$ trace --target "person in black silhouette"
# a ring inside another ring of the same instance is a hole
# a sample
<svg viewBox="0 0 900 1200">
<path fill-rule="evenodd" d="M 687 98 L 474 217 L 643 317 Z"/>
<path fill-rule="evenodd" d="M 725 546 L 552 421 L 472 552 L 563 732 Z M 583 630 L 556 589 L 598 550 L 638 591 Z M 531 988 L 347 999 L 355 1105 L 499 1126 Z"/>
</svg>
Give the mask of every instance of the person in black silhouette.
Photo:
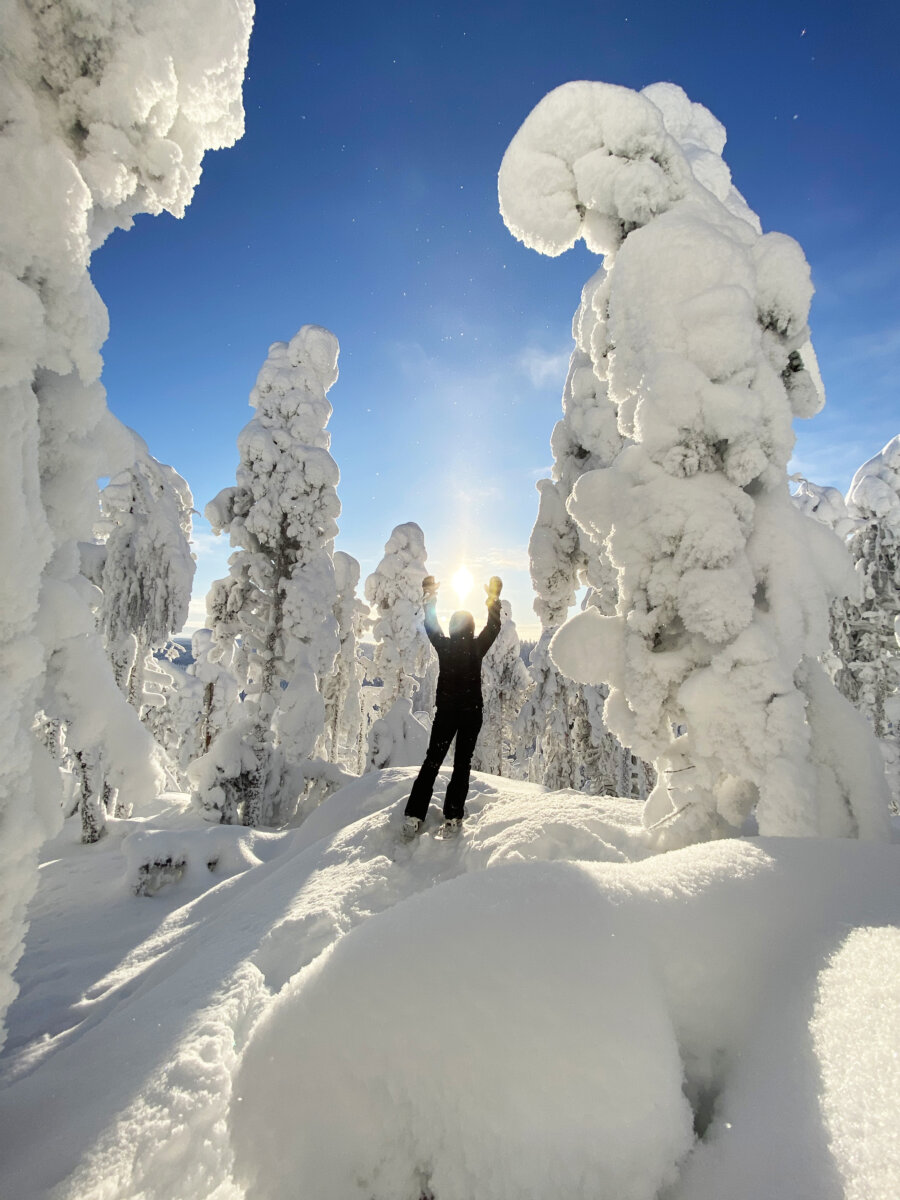
<svg viewBox="0 0 900 1200">
<path fill-rule="evenodd" d="M 423 582 L 425 630 L 438 655 L 439 665 L 435 715 L 426 756 L 406 804 L 402 836 L 412 838 L 418 832 L 427 812 L 436 778 L 454 736 L 456 740 L 453 769 L 444 800 L 442 835 L 449 836 L 459 831 L 464 814 L 464 803 L 468 792 L 471 762 L 483 718 L 481 671 L 482 660 L 497 637 L 501 627 L 500 604 L 501 580 L 495 575 L 486 586 L 488 615 L 486 625 L 476 637 L 473 615 L 464 611 L 454 613 L 450 621 L 448 637 L 442 632 L 436 613 L 438 583 L 429 575 Z"/>
</svg>

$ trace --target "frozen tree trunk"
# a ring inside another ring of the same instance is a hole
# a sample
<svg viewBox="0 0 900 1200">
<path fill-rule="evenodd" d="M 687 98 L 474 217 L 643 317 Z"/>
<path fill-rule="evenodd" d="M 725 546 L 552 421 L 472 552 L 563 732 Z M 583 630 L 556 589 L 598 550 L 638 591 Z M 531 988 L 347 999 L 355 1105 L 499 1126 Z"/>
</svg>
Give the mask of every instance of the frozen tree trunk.
<svg viewBox="0 0 900 1200">
<path fill-rule="evenodd" d="M 81 816 L 82 832 L 81 841 L 85 844 L 94 844 L 107 833 L 106 812 L 102 797 L 102 781 L 100 777 L 99 764 L 94 756 L 84 751 L 76 751 L 74 755 L 76 766 L 76 774 L 80 790 L 80 799 L 79 808 Z"/>
<path fill-rule="evenodd" d="M 758 220 L 734 187 L 721 155 L 725 139 L 721 124 L 674 85 L 657 83 L 640 94 L 602 83 L 572 83 L 545 96 L 515 136 L 501 166 L 499 188 L 503 218 L 516 237 L 544 253 L 560 254 L 580 238 L 605 258 L 606 282 L 591 298 L 596 320 L 588 349 L 597 386 L 596 406 L 610 405 L 626 443 L 611 461 L 579 476 L 566 507 L 587 538 L 581 547 L 598 568 L 607 559 L 616 570 L 618 598 L 614 615 L 588 608 L 556 632 L 550 652 L 558 668 L 578 682 L 609 685 L 604 719 L 622 743 L 656 764 L 659 777 L 643 815 L 662 845 L 675 846 L 737 830 L 754 807 L 761 833 L 777 835 L 887 836 L 885 788 L 872 743 L 815 668 L 826 642 L 828 607 L 843 568 L 827 530 L 820 537 L 791 505 L 785 469 L 793 447 L 792 416 L 812 416 L 824 401 L 806 321 L 812 289 L 801 248 L 784 234 L 762 234 Z"/>
<path fill-rule="evenodd" d="M 137 651 L 136 639 L 130 635 L 114 647 L 107 643 L 107 650 L 117 685 L 125 695 L 129 697 L 130 687 L 130 681 Z"/>
<path fill-rule="evenodd" d="M 41 740 L 48 753 L 55 764 L 61 765 L 63 756 L 62 747 L 62 722 L 57 718 L 50 718 L 45 715 L 41 722 Z"/>
<path fill-rule="evenodd" d="M 212 739 L 212 720 L 214 689 L 214 682 L 210 681 L 204 685 L 203 700 L 203 710 L 200 741 L 203 754 L 209 750 Z"/>
</svg>

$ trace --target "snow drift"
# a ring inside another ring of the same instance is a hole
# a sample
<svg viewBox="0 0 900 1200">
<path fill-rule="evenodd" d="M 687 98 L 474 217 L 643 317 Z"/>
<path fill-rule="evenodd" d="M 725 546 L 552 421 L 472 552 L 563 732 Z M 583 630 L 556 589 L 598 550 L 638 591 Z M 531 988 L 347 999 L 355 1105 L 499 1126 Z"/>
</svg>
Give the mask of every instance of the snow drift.
<svg viewBox="0 0 900 1200">
<path fill-rule="evenodd" d="M 65 830 L 49 848 L 0 1075 L 0 1194 L 59 1200 L 198 1200 L 314 1196 L 318 1200 L 417 1200 L 425 1187 L 439 1200 L 653 1198 L 665 1183 L 667 1200 L 745 1200 L 803 1194 L 827 1200 L 891 1200 L 900 1190 L 900 1158 L 895 1117 L 900 1081 L 894 1049 L 900 1006 L 895 969 L 899 920 L 896 845 L 820 839 L 727 840 L 651 857 L 636 805 L 475 774 L 464 834 L 451 844 L 425 834 L 411 846 L 397 847 L 397 822 L 414 770 L 372 772 L 328 799 L 298 829 L 280 834 L 202 826 L 197 814 L 167 811 L 154 820 L 110 821 L 111 833 L 85 859 Z M 186 864 L 179 878 L 148 897 L 133 894 L 142 863 L 168 860 Z"/>
</svg>

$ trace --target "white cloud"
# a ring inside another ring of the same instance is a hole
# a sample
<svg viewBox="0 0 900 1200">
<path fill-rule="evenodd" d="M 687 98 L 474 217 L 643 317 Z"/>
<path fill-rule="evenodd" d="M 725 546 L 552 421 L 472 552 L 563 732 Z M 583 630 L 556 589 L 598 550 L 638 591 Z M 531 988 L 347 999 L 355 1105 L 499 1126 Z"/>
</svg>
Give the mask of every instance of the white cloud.
<svg viewBox="0 0 900 1200">
<path fill-rule="evenodd" d="M 516 365 L 520 371 L 526 375 L 534 387 L 538 388 L 556 383 L 561 394 L 566 378 L 571 350 L 570 346 L 554 352 L 534 347 L 526 347 L 517 356 Z"/>
<path fill-rule="evenodd" d="M 181 633 L 186 636 L 190 636 L 199 629 L 206 627 L 206 602 L 205 595 L 194 595 L 190 600 L 187 620 Z"/>
<path fill-rule="evenodd" d="M 216 536 L 210 530 L 198 529 L 195 524 L 191 539 L 191 548 L 197 558 L 212 556 L 220 556 L 224 553 L 227 557 L 231 550 L 228 537 L 224 535 Z"/>
<path fill-rule="evenodd" d="M 508 547 L 506 548 L 491 548 L 472 558 L 470 565 L 474 568 L 481 568 L 492 573 L 499 570 L 528 571 L 529 567 L 529 560 L 527 550 L 519 547 Z"/>
</svg>

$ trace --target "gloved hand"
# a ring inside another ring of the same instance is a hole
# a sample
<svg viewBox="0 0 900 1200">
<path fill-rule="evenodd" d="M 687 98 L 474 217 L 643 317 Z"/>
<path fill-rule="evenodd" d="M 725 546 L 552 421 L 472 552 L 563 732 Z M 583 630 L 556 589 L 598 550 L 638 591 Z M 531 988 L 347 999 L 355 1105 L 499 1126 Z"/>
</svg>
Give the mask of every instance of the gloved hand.
<svg viewBox="0 0 900 1200">
<path fill-rule="evenodd" d="M 430 598 L 436 598 L 440 584 L 435 580 L 434 576 L 429 575 L 424 578 L 422 586 L 423 588 L 423 602 L 427 602 Z"/>
<path fill-rule="evenodd" d="M 489 582 L 485 587 L 487 595 L 487 603 L 489 604 L 499 599 L 502 588 L 502 582 L 500 578 L 496 576 L 492 576 Z"/>
</svg>

